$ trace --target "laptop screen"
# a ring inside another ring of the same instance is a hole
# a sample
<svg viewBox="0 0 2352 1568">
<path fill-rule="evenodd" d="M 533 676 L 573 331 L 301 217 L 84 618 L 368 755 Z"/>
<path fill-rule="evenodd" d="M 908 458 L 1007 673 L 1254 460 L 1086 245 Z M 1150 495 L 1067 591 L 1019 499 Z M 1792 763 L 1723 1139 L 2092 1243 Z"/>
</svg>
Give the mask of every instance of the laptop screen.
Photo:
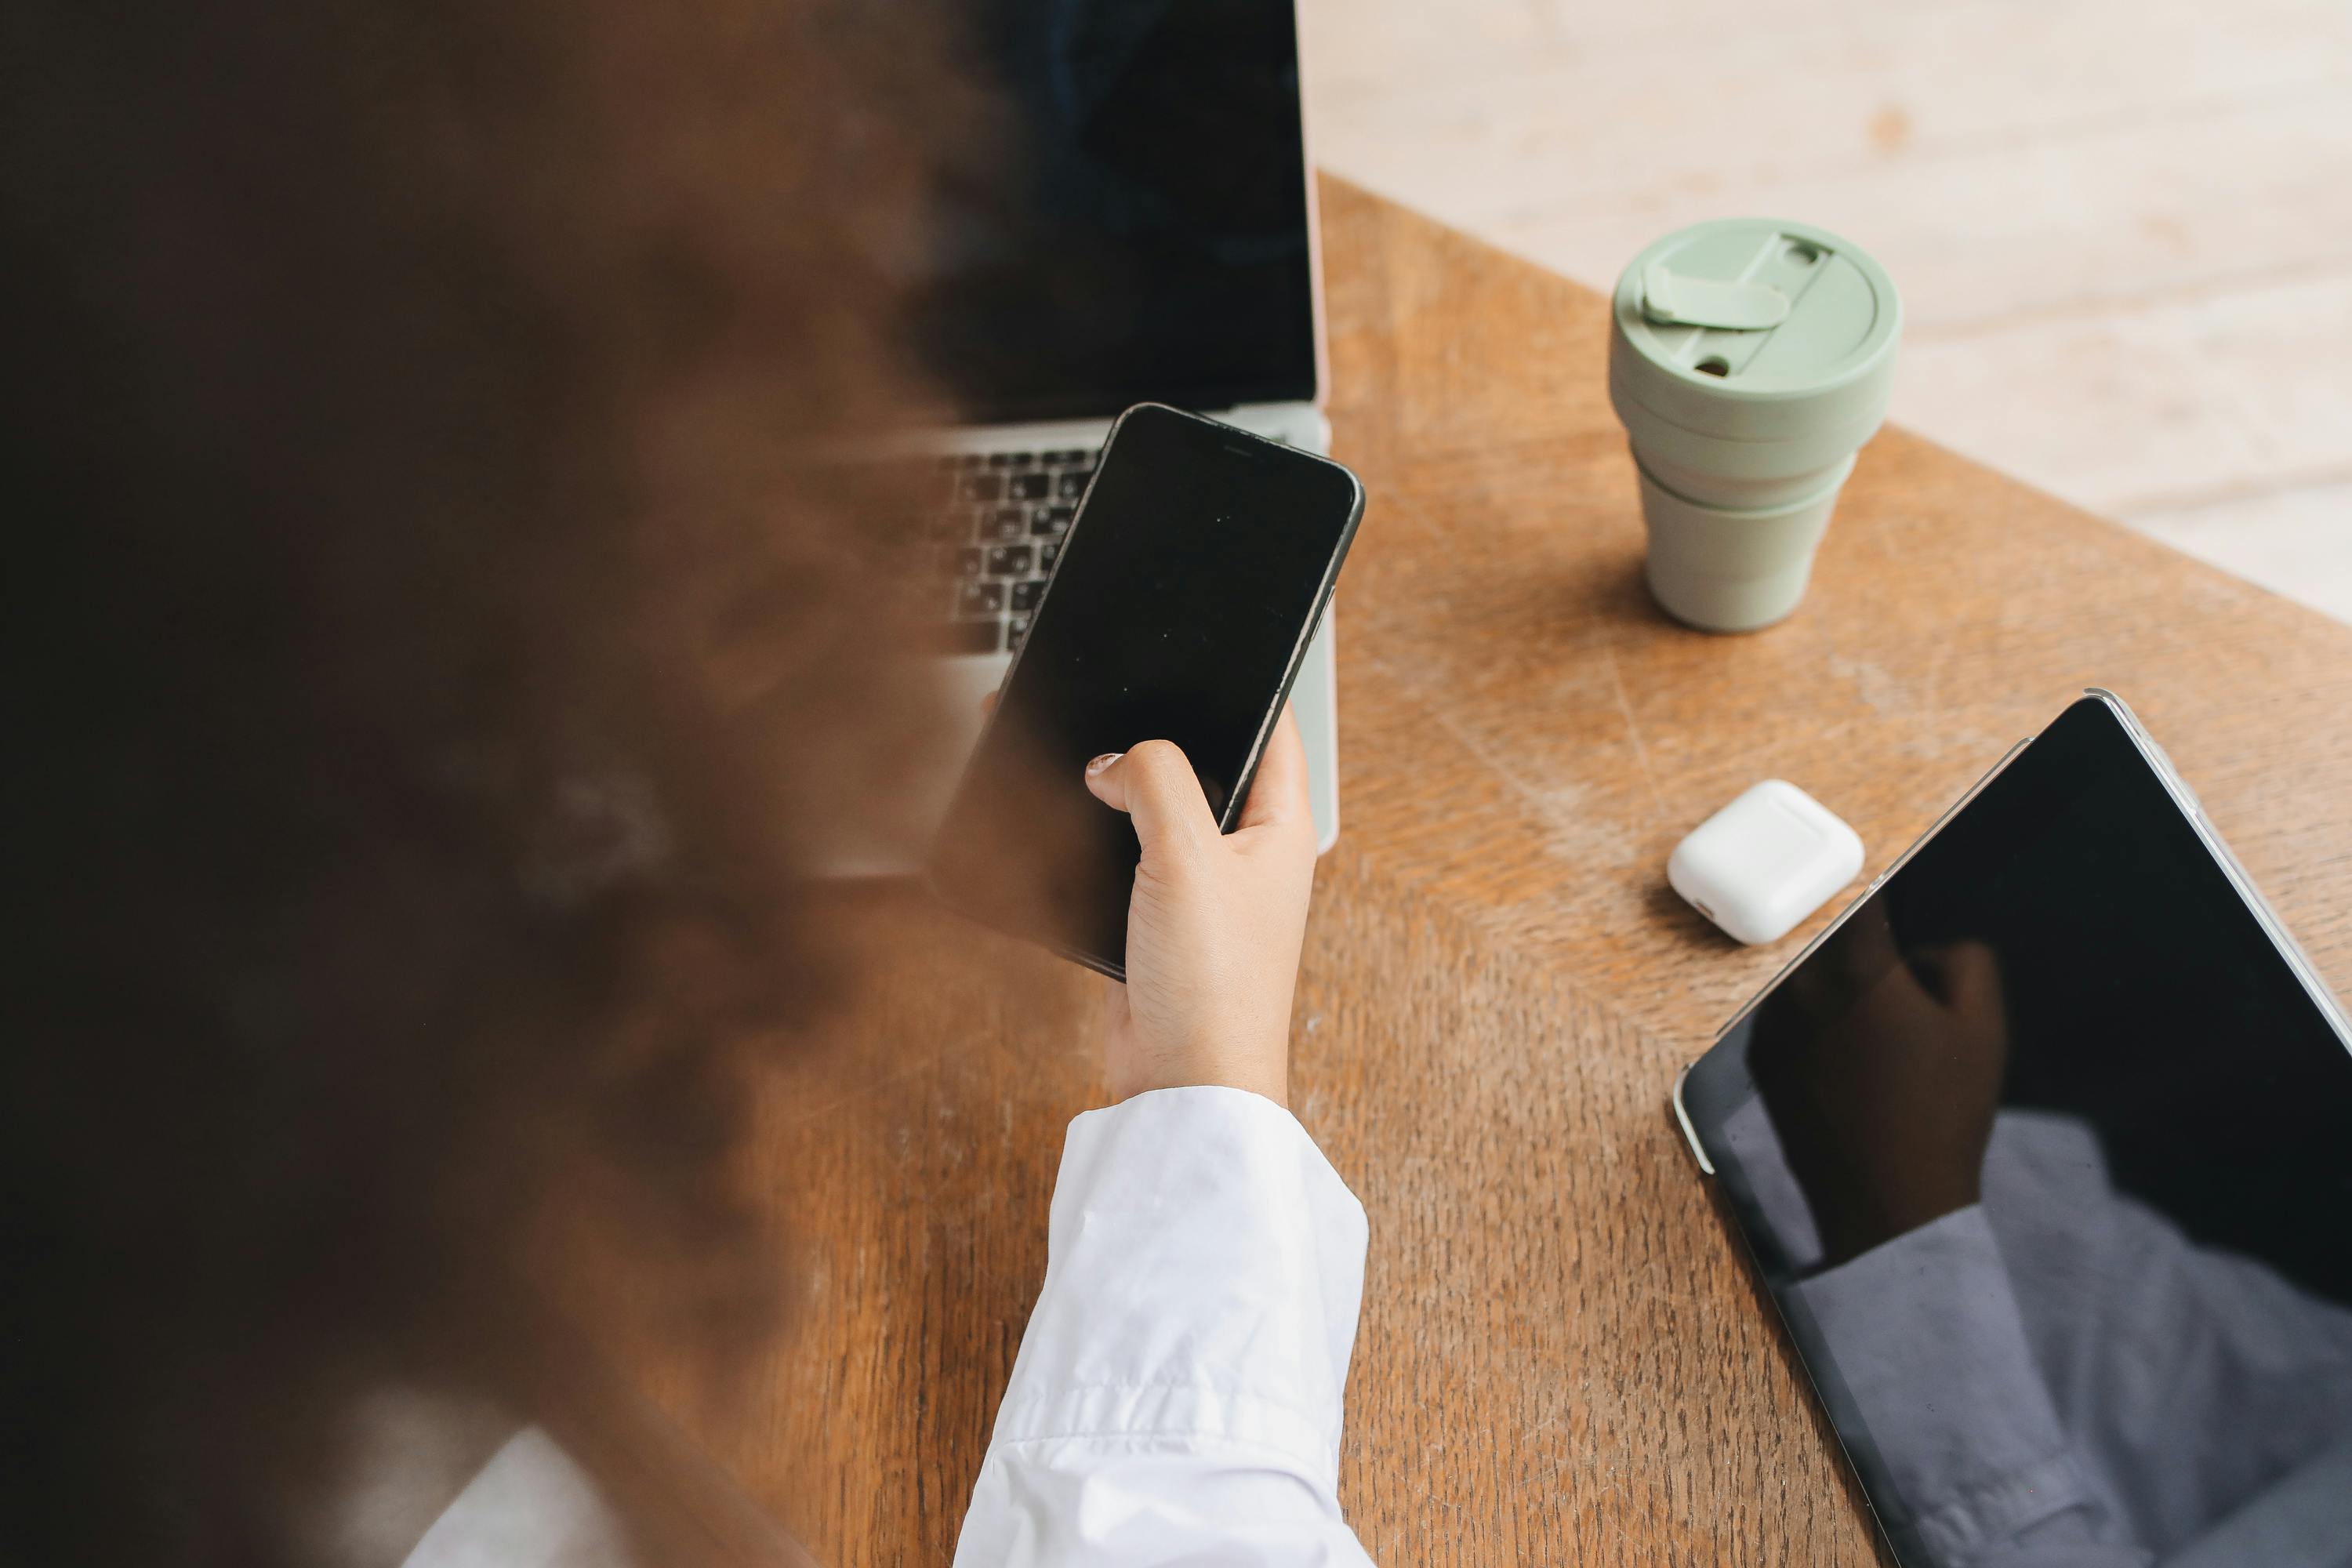
<svg viewBox="0 0 2352 1568">
<path fill-rule="evenodd" d="M 966 32 L 958 46 L 1003 110 L 995 138 L 942 189 L 929 216 L 915 294 L 916 342 L 927 366 L 974 422 L 1111 416 L 1141 400 L 1202 409 L 1309 398 L 1316 393 L 1313 303 L 1296 28 L 1291 0 L 963 0 L 953 8 Z"/>
</svg>

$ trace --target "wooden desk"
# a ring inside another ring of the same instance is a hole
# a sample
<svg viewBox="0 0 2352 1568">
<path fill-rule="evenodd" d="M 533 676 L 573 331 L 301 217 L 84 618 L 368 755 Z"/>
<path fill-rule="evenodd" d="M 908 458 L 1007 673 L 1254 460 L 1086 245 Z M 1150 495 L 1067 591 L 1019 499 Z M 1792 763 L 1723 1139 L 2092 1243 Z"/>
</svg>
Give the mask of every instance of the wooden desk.
<svg viewBox="0 0 2352 1568">
<path fill-rule="evenodd" d="M 1344 832 L 1319 875 L 1296 1026 L 1296 1108 L 1370 1211 L 1371 1257 L 1349 1395 L 1342 1497 L 1366 1544 L 1383 1563 L 1864 1563 L 1875 1549 L 1822 1428 L 1663 1107 L 1675 1072 L 1810 933 L 1754 952 L 1717 937 L 1664 889 L 1664 857 L 1680 834 L 1759 776 L 1789 776 L 1848 816 L 1882 868 L 2007 748 L 2095 681 L 2131 699 L 2339 990 L 2352 981 L 2352 632 L 1892 430 L 1864 451 L 1796 619 L 1753 637 L 1710 638 L 1664 621 L 1638 583 L 1643 541 L 1633 472 L 1603 391 L 1607 312 L 1600 297 L 1328 179 L 1323 187 L 1339 456 L 1363 474 L 1371 502 L 1339 599 Z M 778 1086 L 761 1101 L 762 1175 L 807 1284 L 803 1321 L 747 1394 L 752 1419 L 717 1438 L 723 1458 L 833 1565 L 945 1563 L 1043 1265 L 1045 1215 L 1066 1120 L 1097 1101 L 1091 978 L 878 893 L 847 899 L 843 915 L 904 923 L 901 966 L 877 977 L 860 1055 Z"/>
</svg>

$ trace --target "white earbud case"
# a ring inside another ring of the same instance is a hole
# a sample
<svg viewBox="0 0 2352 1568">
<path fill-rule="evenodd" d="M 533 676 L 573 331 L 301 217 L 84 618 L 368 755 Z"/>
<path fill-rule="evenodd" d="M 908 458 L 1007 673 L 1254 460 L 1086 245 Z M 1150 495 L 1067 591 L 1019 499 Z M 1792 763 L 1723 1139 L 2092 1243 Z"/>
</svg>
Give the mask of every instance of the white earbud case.
<svg viewBox="0 0 2352 1568">
<path fill-rule="evenodd" d="M 1688 835 L 1671 854 L 1666 872 L 1675 891 L 1723 931 L 1745 944 L 1776 942 L 1857 877 L 1864 865 L 1864 846 L 1853 828 L 1796 785 L 1780 780 L 1768 780 L 1752 786 Z"/>
</svg>

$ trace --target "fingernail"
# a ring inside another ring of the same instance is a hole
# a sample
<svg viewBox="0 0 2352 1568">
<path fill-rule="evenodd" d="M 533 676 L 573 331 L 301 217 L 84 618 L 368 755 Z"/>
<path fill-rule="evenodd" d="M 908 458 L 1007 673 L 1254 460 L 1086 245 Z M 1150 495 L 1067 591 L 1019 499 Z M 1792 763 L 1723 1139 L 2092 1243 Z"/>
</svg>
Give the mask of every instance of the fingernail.
<svg viewBox="0 0 2352 1568">
<path fill-rule="evenodd" d="M 1122 756 L 1124 752 L 1114 752 L 1099 755 L 1092 759 L 1086 766 L 1086 773 L 1090 777 L 1100 773 L 1114 763 Z"/>
</svg>

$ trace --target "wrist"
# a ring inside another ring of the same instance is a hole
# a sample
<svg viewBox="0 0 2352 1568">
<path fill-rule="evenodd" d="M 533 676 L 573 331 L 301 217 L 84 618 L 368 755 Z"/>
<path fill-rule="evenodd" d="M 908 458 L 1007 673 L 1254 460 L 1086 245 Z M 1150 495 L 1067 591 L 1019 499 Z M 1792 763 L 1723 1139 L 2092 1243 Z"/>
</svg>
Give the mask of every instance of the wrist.
<svg viewBox="0 0 2352 1568">
<path fill-rule="evenodd" d="M 1128 1064 L 1124 1070 L 1113 1068 L 1108 1090 L 1114 1104 L 1158 1089 L 1210 1087 L 1230 1088 L 1255 1094 L 1288 1108 L 1286 1040 L 1279 1048 L 1221 1049 L 1204 1047 L 1171 1053 L 1165 1058 Z"/>
<path fill-rule="evenodd" d="M 1853 1201 L 1819 1217 L 1826 1263 L 1842 1263 L 1980 1201 L 1979 1184 L 1972 1173 L 1907 1173 L 1874 1181 L 1865 1178 L 1854 1191 Z"/>
</svg>

